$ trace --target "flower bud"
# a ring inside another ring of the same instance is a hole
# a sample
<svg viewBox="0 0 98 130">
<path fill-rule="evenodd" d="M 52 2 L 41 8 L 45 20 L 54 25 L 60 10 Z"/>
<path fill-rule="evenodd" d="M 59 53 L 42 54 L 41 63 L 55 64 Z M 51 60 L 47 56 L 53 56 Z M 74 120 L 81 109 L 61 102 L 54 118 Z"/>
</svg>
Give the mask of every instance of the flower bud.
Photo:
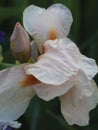
<svg viewBox="0 0 98 130">
<path fill-rule="evenodd" d="M 13 57 L 20 62 L 23 63 L 28 61 L 30 57 L 30 49 L 31 51 L 30 46 L 30 41 L 29 37 L 27 33 L 18 21 L 15 26 L 12 34 L 10 40 L 11 43 L 10 46 L 12 53 Z"/>
</svg>

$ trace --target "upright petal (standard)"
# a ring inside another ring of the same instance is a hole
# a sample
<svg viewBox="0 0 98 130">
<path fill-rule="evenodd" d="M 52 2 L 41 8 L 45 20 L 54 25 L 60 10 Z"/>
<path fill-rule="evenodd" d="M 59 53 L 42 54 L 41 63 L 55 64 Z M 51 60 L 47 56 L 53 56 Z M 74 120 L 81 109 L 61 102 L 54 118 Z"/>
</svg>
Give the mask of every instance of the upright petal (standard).
<svg viewBox="0 0 98 130">
<path fill-rule="evenodd" d="M 55 4 L 51 6 L 47 9 L 46 10 L 33 5 L 30 6 L 25 9 L 23 15 L 23 22 L 24 26 L 29 33 L 34 39 L 36 42 L 40 52 L 42 53 L 42 45 L 49 39 L 53 40 L 57 38 L 63 38 L 68 35 L 73 19 L 70 11 L 67 7 L 61 4 Z"/>
</svg>

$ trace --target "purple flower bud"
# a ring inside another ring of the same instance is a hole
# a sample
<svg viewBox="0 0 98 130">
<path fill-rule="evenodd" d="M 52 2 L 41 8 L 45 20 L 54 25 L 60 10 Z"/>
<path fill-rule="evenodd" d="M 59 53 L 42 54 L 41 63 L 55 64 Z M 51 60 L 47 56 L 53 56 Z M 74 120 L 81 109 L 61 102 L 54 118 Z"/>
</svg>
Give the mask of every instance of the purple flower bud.
<svg viewBox="0 0 98 130">
<path fill-rule="evenodd" d="M 31 51 L 30 45 L 30 41 L 29 37 L 27 33 L 18 21 L 15 26 L 14 30 L 10 39 L 11 44 L 10 45 L 12 53 L 12 54 L 16 60 L 21 61 L 19 62 L 23 63 L 28 61 L 30 57 L 30 52 L 31 54 L 30 49 Z"/>
</svg>

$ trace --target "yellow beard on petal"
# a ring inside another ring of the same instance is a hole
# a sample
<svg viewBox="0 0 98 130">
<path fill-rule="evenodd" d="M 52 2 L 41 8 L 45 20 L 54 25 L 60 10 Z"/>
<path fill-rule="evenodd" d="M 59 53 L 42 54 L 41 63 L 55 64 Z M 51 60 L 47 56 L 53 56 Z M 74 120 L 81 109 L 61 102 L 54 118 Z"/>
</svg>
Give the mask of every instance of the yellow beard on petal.
<svg viewBox="0 0 98 130">
<path fill-rule="evenodd" d="M 20 84 L 22 87 L 26 87 L 34 85 L 39 83 L 41 82 L 37 80 L 34 76 L 30 75 L 26 75 L 26 76 L 20 83 Z"/>
<path fill-rule="evenodd" d="M 57 39 L 57 33 L 55 29 L 53 27 L 49 32 L 49 37 L 48 38 L 49 40 L 53 40 Z"/>
</svg>

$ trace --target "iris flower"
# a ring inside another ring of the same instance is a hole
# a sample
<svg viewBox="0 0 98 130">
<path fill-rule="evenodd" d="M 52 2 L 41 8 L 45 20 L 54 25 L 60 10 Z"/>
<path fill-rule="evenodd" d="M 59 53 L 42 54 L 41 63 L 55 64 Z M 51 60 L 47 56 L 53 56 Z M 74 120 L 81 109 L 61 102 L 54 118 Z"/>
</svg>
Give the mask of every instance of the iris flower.
<svg viewBox="0 0 98 130">
<path fill-rule="evenodd" d="M 48 101 L 56 97 L 59 97 L 61 104 L 61 110 L 62 114 L 69 125 L 76 124 L 82 126 L 88 125 L 89 121 L 89 111 L 93 109 L 97 105 L 98 101 L 98 90 L 95 82 L 93 79 L 95 75 L 96 75 L 98 71 L 98 67 L 94 59 L 89 58 L 80 53 L 78 48 L 75 43 L 70 40 L 67 36 L 70 30 L 71 25 L 73 20 L 70 10 L 62 4 L 55 4 L 46 9 L 45 9 L 32 5 L 28 7 L 24 10 L 23 17 L 23 22 L 24 26 L 28 33 L 32 36 L 34 40 L 34 44 L 37 44 L 37 48 L 40 50 L 41 55 L 37 57 L 37 61 L 34 63 L 25 63 L 9 68 L 0 71 L 0 122 L 11 122 L 16 120 L 24 113 L 28 106 L 31 99 L 35 94 L 43 100 Z M 31 51 L 33 51 L 33 47 Z M 31 55 L 32 58 L 32 52 Z"/>
</svg>

